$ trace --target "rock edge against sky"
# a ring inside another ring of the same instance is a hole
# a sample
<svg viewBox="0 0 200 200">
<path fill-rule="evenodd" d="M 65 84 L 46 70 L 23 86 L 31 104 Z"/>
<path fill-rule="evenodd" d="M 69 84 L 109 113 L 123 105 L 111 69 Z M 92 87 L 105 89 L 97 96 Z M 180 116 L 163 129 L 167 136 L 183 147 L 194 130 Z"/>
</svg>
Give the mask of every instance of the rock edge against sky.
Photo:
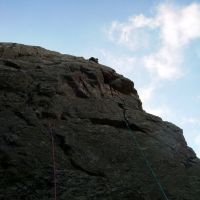
<svg viewBox="0 0 200 200">
<path fill-rule="evenodd" d="M 137 138 L 143 151 L 149 160 L 159 179 L 169 199 L 199 200 L 200 191 L 200 163 L 192 149 L 188 147 L 180 128 L 171 123 L 163 121 L 158 117 L 145 112 L 142 108 L 142 104 L 132 81 L 124 77 L 108 67 L 82 58 L 69 55 L 65 55 L 38 47 L 9 43 L 0 43 L 0 171 L 1 175 L 0 186 L 0 199 L 27 199 L 40 199 L 44 200 L 53 198 L 52 150 L 50 130 L 53 131 L 55 146 L 57 189 L 58 199 L 82 200 L 133 199 L 143 200 L 148 199 L 157 200 L 163 197 L 148 170 L 135 143 L 133 138 L 126 126 L 124 120 L 124 114 L 128 120 L 133 133 Z"/>
</svg>

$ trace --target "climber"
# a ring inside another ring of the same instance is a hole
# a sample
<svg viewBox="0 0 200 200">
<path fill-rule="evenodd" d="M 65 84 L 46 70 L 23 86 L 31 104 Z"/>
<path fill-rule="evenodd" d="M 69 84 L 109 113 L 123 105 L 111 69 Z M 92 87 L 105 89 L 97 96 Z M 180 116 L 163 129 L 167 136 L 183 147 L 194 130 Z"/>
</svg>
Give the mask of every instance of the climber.
<svg viewBox="0 0 200 200">
<path fill-rule="evenodd" d="M 91 57 L 90 56 L 89 61 L 94 61 L 92 62 L 98 63 L 98 58 Z"/>
</svg>

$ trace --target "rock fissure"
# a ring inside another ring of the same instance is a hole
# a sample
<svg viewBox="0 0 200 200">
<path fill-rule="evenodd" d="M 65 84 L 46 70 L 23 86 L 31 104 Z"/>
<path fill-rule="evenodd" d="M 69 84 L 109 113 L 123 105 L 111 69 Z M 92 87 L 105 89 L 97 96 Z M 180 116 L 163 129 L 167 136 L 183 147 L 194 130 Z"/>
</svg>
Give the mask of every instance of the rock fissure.
<svg viewBox="0 0 200 200">
<path fill-rule="evenodd" d="M 142 132 L 143 133 L 149 137 L 153 138 L 153 139 L 159 143 L 156 143 L 162 147 L 164 145 L 170 149 L 174 151 L 176 149 L 173 146 L 163 141 L 162 141 L 155 136 L 152 135 L 147 132 L 149 131 L 143 128 L 141 128 L 137 125 L 129 122 L 127 118 L 126 113 L 129 110 L 126 107 L 125 102 L 124 100 L 120 98 L 120 101 L 123 103 L 119 103 L 118 101 L 118 106 L 122 109 L 123 113 L 124 120 L 128 122 L 129 126 L 132 129 L 130 130 Z M 126 122 L 125 124 L 125 128 L 127 129 Z"/>
<path fill-rule="evenodd" d="M 121 121 L 108 119 L 103 118 L 105 119 L 97 118 L 89 118 L 89 120 L 90 120 L 92 124 L 102 125 L 106 125 L 115 127 L 116 128 L 120 128 L 125 129 L 126 127 L 124 121 Z"/>
<path fill-rule="evenodd" d="M 15 69 L 20 69 L 21 68 L 20 65 L 19 65 L 16 63 L 9 60 L 0 60 L 4 62 L 3 63 L 7 66 L 11 67 Z"/>
<path fill-rule="evenodd" d="M 75 161 L 73 158 L 70 158 L 71 163 L 72 165 L 75 169 L 83 172 L 90 176 L 94 176 L 98 177 L 105 178 L 105 175 L 103 173 L 99 172 L 93 172 L 88 170 L 84 168 L 79 164 L 76 162 Z"/>
<path fill-rule="evenodd" d="M 112 127 L 118 128 L 127 129 L 126 125 L 124 121 L 108 119 L 104 118 L 89 118 L 89 120 L 94 124 L 103 125 L 114 126 Z M 130 126 L 132 130 L 141 132 L 146 133 L 146 131 L 135 124 L 131 123 Z"/>
<path fill-rule="evenodd" d="M 27 119 L 29 118 L 25 115 L 28 115 L 19 111 L 14 111 L 14 114 L 21 119 L 29 126 L 35 126 L 33 122 L 31 122 L 31 119 Z"/>
<path fill-rule="evenodd" d="M 186 169 L 187 167 L 187 169 L 192 167 L 194 165 L 198 163 L 196 159 L 196 157 L 188 157 L 190 158 L 186 158 L 186 160 L 181 162 L 181 164 L 182 162 L 185 167 Z"/>
<path fill-rule="evenodd" d="M 159 179 L 160 179 L 157 174 L 152 167 L 152 165 L 143 149 L 142 149 L 140 144 L 138 140 L 136 135 L 133 136 L 135 144 L 139 151 L 140 152 L 140 156 L 143 161 L 146 165 L 146 167 L 149 171 L 151 175 L 153 180 L 154 180 L 156 185 L 158 188 L 159 191 L 160 189 L 161 194 L 160 194 L 163 199 L 168 200 L 168 192 L 166 188 L 164 190 L 164 188 Z M 131 132 L 132 129 L 130 125 L 126 115 L 126 111 L 127 111 L 125 102 L 122 98 L 123 104 L 122 102 L 119 106 L 123 109 L 124 122 L 125 121 L 127 128 L 129 128 Z"/>
<path fill-rule="evenodd" d="M 62 150 L 69 160 L 71 164 L 74 169 L 81 171 L 84 173 L 85 173 L 90 176 L 93 176 L 105 178 L 105 175 L 103 173 L 99 172 L 94 172 L 90 170 L 88 170 L 82 166 L 76 161 L 75 160 L 73 157 L 73 151 L 75 154 L 75 149 L 74 149 L 70 146 L 67 144 L 66 144 L 65 140 L 66 140 L 64 136 L 57 134 L 55 134 L 55 137 L 58 143 L 58 144 Z"/>
</svg>

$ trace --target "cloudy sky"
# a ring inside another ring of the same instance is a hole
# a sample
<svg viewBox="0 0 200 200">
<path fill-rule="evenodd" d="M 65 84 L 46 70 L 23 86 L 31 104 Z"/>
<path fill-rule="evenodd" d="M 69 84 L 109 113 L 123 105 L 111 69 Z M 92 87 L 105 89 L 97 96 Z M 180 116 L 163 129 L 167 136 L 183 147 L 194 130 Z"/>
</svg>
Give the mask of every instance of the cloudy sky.
<svg viewBox="0 0 200 200">
<path fill-rule="evenodd" d="M 142 100 L 144 109 L 149 112 L 162 117 L 163 120 L 170 121 L 181 127 L 184 131 L 184 135 L 189 146 L 193 148 L 200 158 L 200 92 L 199 88 L 200 84 L 200 0 L 195 1 L 191 0 L 90 0 L 36 0 L 32 1 L 24 0 L 0 0 L 0 42 L 14 42 L 42 46 L 46 48 L 59 51 L 63 53 L 86 57 L 98 57 L 101 63 L 113 67 L 116 71 L 133 80 Z"/>
</svg>

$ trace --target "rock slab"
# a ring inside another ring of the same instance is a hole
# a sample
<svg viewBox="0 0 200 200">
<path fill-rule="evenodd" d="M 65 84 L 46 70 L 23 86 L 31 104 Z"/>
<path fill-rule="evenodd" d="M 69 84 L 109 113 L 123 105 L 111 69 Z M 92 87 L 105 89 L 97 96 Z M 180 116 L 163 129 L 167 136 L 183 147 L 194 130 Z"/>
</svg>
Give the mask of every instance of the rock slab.
<svg viewBox="0 0 200 200">
<path fill-rule="evenodd" d="M 52 155 L 52 148 L 55 147 L 55 157 L 57 199 L 62 200 L 156 200 L 164 199 L 143 158 L 141 152 L 145 154 L 157 176 L 166 194 L 170 200 L 199 200 L 200 192 L 200 162 L 191 148 L 188 147 L 180 128 L 144 111 L 137 92 L 132 81 L 118 74 L 111 68 L 82 58 L 50 51 L 43 48 L 12 43 L 0 43 L 0 178 L 0 200 L 45 200 L 54 199 L 54 181 Z M 131 131 L 126 127 L 125 118 L 128 121 Z M 135 137 L 140 145 L 138 150 Z M 52 138 L 54 139 L 52 147 Z"/>
</svg>

